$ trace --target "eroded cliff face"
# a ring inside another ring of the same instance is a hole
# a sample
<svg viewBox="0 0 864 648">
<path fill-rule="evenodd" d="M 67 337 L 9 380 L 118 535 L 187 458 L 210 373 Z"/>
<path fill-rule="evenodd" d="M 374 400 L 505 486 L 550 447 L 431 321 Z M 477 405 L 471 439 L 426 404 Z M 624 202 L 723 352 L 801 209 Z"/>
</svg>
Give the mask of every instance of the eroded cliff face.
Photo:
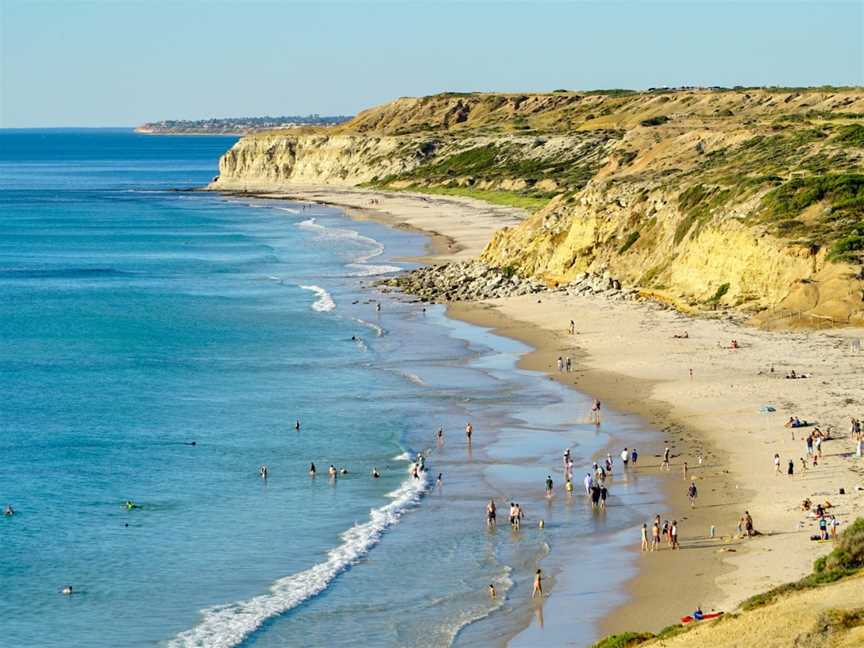
<svg viewBox="0 0 864 648">
<path fill-rule="evenodd" d="M 273 190 L 295 183 L 365 185 L 394 189 L 494 192 L 504 199 L 529 197 L 542 207 L 517 226 L 497 233 L 482 255 L 483 262 L 553 283 L 567 282 L 583 271 L 608 271 L 647 294 L 685 309 L 711 309 L 720 306 L 748 309 L 764 322 L 864 323 L 864 284 L 860 269 L 864 238 L 864 93 L 859 90 L 789 92 L 750 90 L 734 92 L 694 91 L 632 94 L 472 95 L 404 99 L 367 111 L 337 128 L 309 132 L 258 134 L 241 139 L 222 159 L 216 189 Z"/>
</svg>

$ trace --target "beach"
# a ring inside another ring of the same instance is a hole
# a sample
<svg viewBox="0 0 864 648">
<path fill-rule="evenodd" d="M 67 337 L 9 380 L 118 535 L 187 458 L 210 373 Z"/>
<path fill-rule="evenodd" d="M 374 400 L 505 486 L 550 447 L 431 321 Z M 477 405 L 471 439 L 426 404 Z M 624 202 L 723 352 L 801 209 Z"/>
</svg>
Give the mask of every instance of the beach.
<svg viewBox="0 0 864 648">
<path fill-rule="evenodd" d="M 655 514 L 679 520 L 682 552 L 667 549 L 638 558 L 638 572 L 627 584 L 627 599 L 599 624 L 599 634 L 628 630 L 657 630 L 700 605 L 705 610 L 731 611 L 746 597 L 807 574 L 815 558 L 830 551 L 830 543 L 811 542 L 817 522 L 799 508 L 803 499 L 833 505 L 828 509 L 843 525 L 862 513 L 862 495 L 855 487 L 861 484 L 864 465 L 853 457 L 854 445 L 849 435 L 849 416 L 862 416 L 864 389 L 858 374 L 862 356 L 853 343 L 864 335 L 864 331 L 852 329 L 824 331 L 762 331 L 720 314 L 712 319 L 689 317 L 650 302 L 625 303 L 551 293 L 449 306 L 448 314 L 524 342 L 535 350 L 522 357 L 520 366 L 541 371 L 619 411 L 635 413 L 661 435 L 641 446 L 637 473 L 661 477 L 665 496 L 664 510 L 643 510 L 648 527 Z M 419 197 L 349 189 L 293 188 L 284 195 L 349 207 L 351 214 L 437 234 L 437 261 L 473 257 L 496 228 L 520 217 L 515 211 L 501 213 L 483 205 L 484 217 L 471 221 L 472 200 Z M 793 415 L 832 433 L 817 467 L 807 457 L 803 440 L 813 427 L 790 429 L 783 425 Z M 751 512 L 758 537 L 736 538 L 736 525 L 744 511 Z M 565 354 L 575 357 L 575 371 L 559 374 L 554 360 Z M 697 507 L 690 509 L 686 491 L 692 478 L 698 487 Z M 552 588 L 550 600 L 568 595 L 564 576 Z M 661 455 L 668 445 L 672 457 L 669 471 L 660 471 Z M 632 551 L 639 552 L 639 529 L 632 528 Z M 545 627 L 561 627 L 550 618 L 551 605 L 546 604 Z M 774 473 L 773 454 L 781 455 L 781 474 Z M 576 335 L 566 332 L 570 318 L 576 322 Z M 786 475 L 788 459 L 794 461 L 794 475 Z M 791 370 L 808 378 L 786 379 Z M 801 457 L 807 459 L 808 469 L 802 472 Z M 614 457 L 620 448 L 609 448 Z"/>
</svg>

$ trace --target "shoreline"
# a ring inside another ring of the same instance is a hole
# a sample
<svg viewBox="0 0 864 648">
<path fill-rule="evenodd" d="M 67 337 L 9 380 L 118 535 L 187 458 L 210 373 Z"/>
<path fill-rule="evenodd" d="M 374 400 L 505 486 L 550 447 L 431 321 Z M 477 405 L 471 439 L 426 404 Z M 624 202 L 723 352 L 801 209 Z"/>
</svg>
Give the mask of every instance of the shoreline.
<svg viewBox="0 0 864 648">
<path fill-rule="evenodd" d="M 519 366 L 543 371 L 585 394 L 597 397 L 622 412 L 634 412 L 664 434 L 660 447 L 641 448 L 640 473 L 658 475 L 658 457 L 667 441 L 672 451 L 672 471 L 663 474 L 662 487 L 668 510 L 658 513 L 681 520 L 682 552 L 663 551 L 639 558 L 637 575 L 627 582 L 628 599 L 598 624 L 598 636 L 626 630 L 657 630 L 698 606 L 731 611 L 744 598 L 806 574 L 815 558 L 830 551 L 830 546 L 806 541 L 815 523 L 796 511 L 804 496 L 819 502 L 830 497 L 844 523 L 861 514 L 863 501 L 854 488 L 864 472 L 861 463 L 849 458 L 848 415 L 861 415 L 864 389 L 855 378 L 856 364 L 846 351 L 850 339 L 864 335 L 862 330 L 796 333 L 765 332 L 721 320 L 692 318 L 651 303 L 611 303 L 597 297 L 569 297 L 556 292 L 530 296 L 448 305 L 447 315 L 493 329 L 498 334 L 525 342 L 535 350 L 521 357 Z M 504 223 L 479 218 L 471 237 L 459 237 L 464 223 L 449 223 L 444 215 L 432 223 L 417 213 L 431 199 L 344 188 L 295 188 L 259 194 L 241 193 L 243 197 L 284 198 L 322 202 L 349 209 L 349 215 L 431 234 L 431 257 L 416 260 L 421 263 L 475 257 L 478 243 Z M 804 454 L 800 437 L 794 441 L 782 421 L 792 415 L 835 426 L 839 440 L 827 442 L 824 463 L 800 476 L 797 458 Z M 746 540 L 733 540 L 737 518 L 749 509 L 762 536 Z M 774 475 L 771 457 L 775 451 L 795 460 L 796 476 Z M 573 374 L 556 375 L 553 358 L 566 352 L 577 361 Z M 692 475 L 699 486 L 698 506 L 692 512 L 687 505 L 686 487 Z M 783 374 L 792 369 L 817 374 L 806 380 L 783 380 Z M 576 320 L 578 335 L 571 337 L 562 331 L 570 318 Z M 761 403 L 774 405 L 776 415 L 759 414 Z M 742 342 L 736 351 L 722 347 L 732 338 Z M 675 340 L 672 335 L 689 328 L 689 340 Z M 681 473 L 683 460 L 689 462 L 690 474 L 685 481 Z M 399 204 L 414 200 L 414 212 L 401 210 Z M 384 204 L 370 208 L 367 203 L 373 196 Z M 634 529 L 633 548 L 638 551 L 638 529 Z M 716 538 L 708 538 L 711 525 L 717 527 Z M 646 523 L 655 511 L 645 511 Z M 846 496 L 836 495 L 845 484 Z M 836 397 L 830 404 L 822 395 Z"/>
</svg>

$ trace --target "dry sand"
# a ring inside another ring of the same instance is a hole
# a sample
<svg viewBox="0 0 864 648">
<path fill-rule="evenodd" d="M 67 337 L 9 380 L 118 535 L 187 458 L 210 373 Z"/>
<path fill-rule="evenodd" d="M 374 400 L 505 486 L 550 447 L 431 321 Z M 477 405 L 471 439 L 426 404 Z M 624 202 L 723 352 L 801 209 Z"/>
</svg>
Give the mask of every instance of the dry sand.
<svg viewBox="0 0 864 648">
<path fill-rule="evenodd" d="M 864 338 L 864 329 L 821 332 L 764 332 L 723 319 L 694 319 L 649 303 L 613 302 L 597 297 L 571 297 L 559 292 L 451 306 L 451 315 L 496 329 L 500 333 L 526 342 L 537 350 L 524 358 L 522 365 L 545 371 L 620 411 L 640 413 L 653 428 L 662 430 L 674 457 L 665 484 L 669 503 L 667 511 L 644 511 L 649 526 L 654 513 L 680 520 L 682 552 L 664 550 L 640 557 L 640 571 L 629 585 L 630 600 L 602 623 L 599 631 L 656 630 L 675 621 L 701 603 L 704 610 L 732 610 L 746 597 L 806 574 L 815 558 L 831 550 L 830 544 L 809 541 L 816 530 L 816 522 L 798 509 L 803 498 L 833 504 L 831 510 L 844 524 L 863 513 L 864 460 L 853 458 L 854 445 L 849 434 L 850 416 L 864 417 L 864 353 L 852 351 L 852 340 Z M 297 187 L 278 195 L 353 208 L 352 214 L 433 233 L 437 261 L 475 257 L 497 229 L 525 217 L 519 210 L 491 206 L 478 201 L 336 188 Z M 824 443 L 821 463 L 802 472 L 799 457 L 806 457 L 803 439 L 811 428 L 791 430 L 783 425 L 791 415 L 816 423 L 823 431 L 832 426 L 834 439 Z M 663 446 L 641 447 L 640 471 L 658 473 Z M 749 539 L 734 539 L 738 517 L 748 509 L 761 536 Z M 558 375 L 554 365 L 559 354 L 576 357 L 576 372 Z M 698 506 L 691 511 L 685 494 L 691 477 L 699 488 Z M 809 379 L 789 380 L 783 376 L 792 369 L 812 375 Z M 774 474 L 773 453 L 782 457 L 783 474 Z M 785 470 L 788 458 L 795 461 L 795 474 L 787 477 Z M 565 331 L 570 318 L 576 321 L 577 335 Z M 775 413 L 761 413 L 763 404 L 777 408 Z M 739 341 L 740 349 L 727 348 L 732 339 Z M 634 529 L 634 551 L 638 550 L 638 529 Z M 686 479 L 681 472 L 686 460 L 690 470 Z M 711 525 L 716 526 L 716 538 L 708 538 Z M 688 340 L 672 337 L 687 330 Z"/>
</svg>

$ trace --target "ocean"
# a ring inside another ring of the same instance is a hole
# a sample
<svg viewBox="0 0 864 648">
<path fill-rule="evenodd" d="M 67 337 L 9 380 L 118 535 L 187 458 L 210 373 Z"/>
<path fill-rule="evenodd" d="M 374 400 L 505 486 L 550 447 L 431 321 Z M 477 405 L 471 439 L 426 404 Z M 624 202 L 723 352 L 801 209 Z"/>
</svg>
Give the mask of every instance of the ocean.
<svg viewBox="0 0 864 648">
<path fill-rule="evenodd" d="M 234 137 L 141 136 L 129 130 L 0 131 L 0 506 L 13 505 L 17 514 L 0 520 L 0 605 L 4 645 L 57 647 L 407 646 L 488 645 L 516 634 L 537 615 L 529 601 L 531 576 L 539 564 L 554 577 L 575 545 L 589 603 L 574 615 L 572 640 L 580 646 L 594 638 L 594 622 L 620 598 L 620 584 L 634 572 L 623 538 L 638 540 L 639 503 L 654 493 L 652 481 L 612 486 L 608 513 L 593 514 L 577 491 L 581 469 L 614 438 L 643 432 L 636 421 L 611 414 L 601 429 L 586 423 L 590 399 L 537 374 L 514 368 L 526 346 L 446 317 L 442 308 L 379 292 L 371 282 L 410 265 L 399 260 L 424 253 L 426 237 L 367 221 L 353 221 L 335 207 L 176 190 L 206 185 Z M 522 503 L 528 517 L 522 532 L 485 529 L 484 506 L 494 496 L 502 520 L 510 500 Z M 577 497 L 563 496 L 560 456 L 570 446 L 576 459 Z M 407 473 L 416 452 L 425 452 L 429 469 L 417 480 Z M 554 474 L 559 492 L 551 501 L 542 496 L 545 475 Z M 466 447 L 463 430 L 469 419 L 475 427 L 473 448 Z M 329 480 L 328 465 L 348 472 Z M 491 582 L 500 594 L 493 602 L 486 592 Z"/>
</svg>

